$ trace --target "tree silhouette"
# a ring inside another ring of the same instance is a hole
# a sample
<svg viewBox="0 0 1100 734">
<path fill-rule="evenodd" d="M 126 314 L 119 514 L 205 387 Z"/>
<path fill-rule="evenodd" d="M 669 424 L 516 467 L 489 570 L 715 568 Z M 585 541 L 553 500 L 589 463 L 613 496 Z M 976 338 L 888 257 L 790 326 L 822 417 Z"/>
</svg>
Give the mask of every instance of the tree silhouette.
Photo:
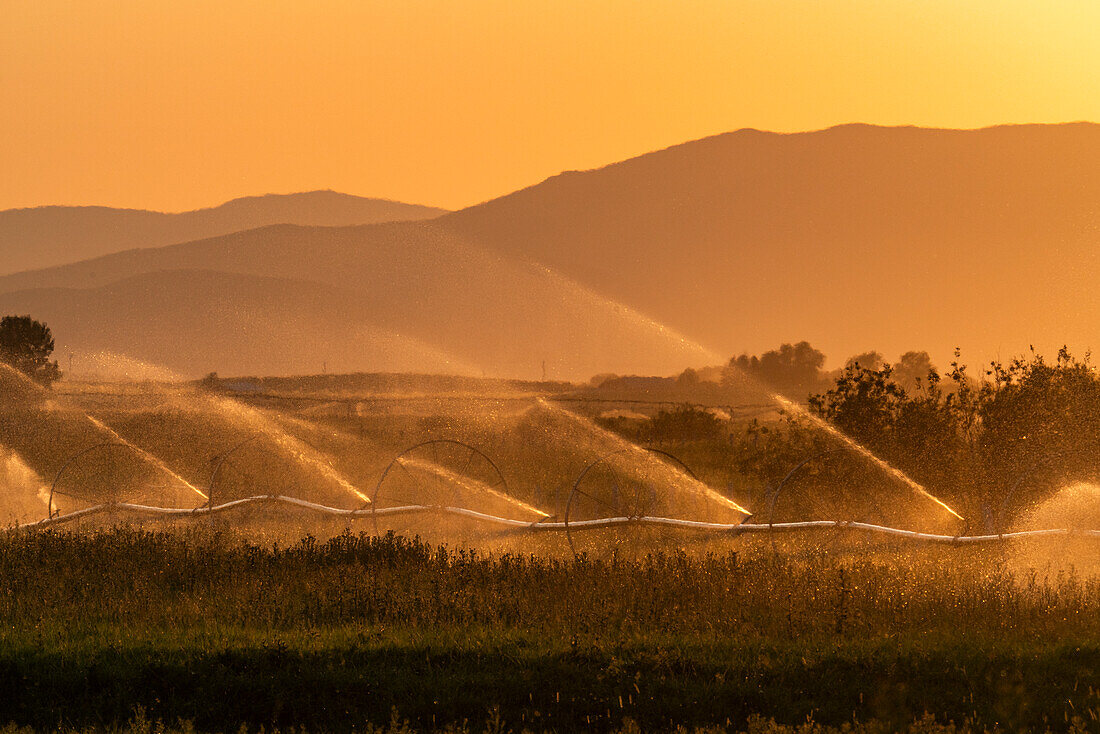
<svg viewBox="0 0 1100 734">
<path fill-rule="evenodd" d="M 770 387 L 796 400 L 804 400 L 809 393 L 828 386 L 827 376 L 822 370 L 826 356 L 805 340 L 796 344 L 782 344 L 778 350 L 771 350 L 757 357 L 745 354 L 732 358 L 723 371 L 722 383 L 728 386 L 735 385 L 746 375 L 761 381 Z"/>
<path fill-rule="evenodd" d="M 54 350 L 54 341 L 49 327 L 27 316 L 5 316 L 0 321 L 0 361 L 4 362 L 36 382 L 48 388 L 62 376 L 57 362 L 49 359 Z"/>
<path fill-rule="evenodd" d="M 901 355 L 898 362 L 893 367 L 894 380 L 909 393 L 927 389 L 929 374 L 936 370 L 927 351 L 910 351 Z"/>
<path fill-rule="evenodd" d="M 872 370 L 879 370 L 887 363 L 882 354 L 876 351 L 871 351 L 855 355 L 848 359 L 845 365 L 846 368 L 854 367 Z"/>
<path fill-rule="evenodd" d="M 830 390 L 810 396 L 809 410 L 908 475 L 968 517 L 986 518 L 988 532 L 1001 532 L 1010 518 L 1075 482 L 1100 483 L 1096 456 L 1100 454 L 1100 371 L 1084 359 L 1074 358 L 1064 346 L 1052 364 L 1038 354 L 1012 360 L 1009 364 L 992 363 L 980 383 L 971 378 L 957 356 L 942 378 L 924 352 L 909 352 L 900 359 L 913 380 L 927 368 L 918 390 L 907 391 L 889 365 L 871 369 L 853 361 L 839 374 Z M 742 472 L 774 483 L 800 461 L 839 444 L 796 413 L 777 425 L 749 424 L 739 445 L 737 463 Z M 851 480 L 830 473 L 831 468 L 821 470 L 814 491 L 842 492 Z"/>
</svg>

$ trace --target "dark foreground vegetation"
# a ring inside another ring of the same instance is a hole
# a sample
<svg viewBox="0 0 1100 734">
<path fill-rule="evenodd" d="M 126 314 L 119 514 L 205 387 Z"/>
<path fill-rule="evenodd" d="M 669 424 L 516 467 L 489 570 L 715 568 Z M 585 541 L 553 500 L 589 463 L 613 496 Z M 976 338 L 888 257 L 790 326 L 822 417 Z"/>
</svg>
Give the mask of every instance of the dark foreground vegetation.
<svg viewBox="0 0 1100 734">
<path fill-rule="evenodd" d="M 739 540 L 723 555 L 600 562 L 454 553 L 407 540 L 349 535 L 274 551 L 212 534 L 177 534 L 118 529 L 88 534 L 11 533 L 0 540 L 0 720 L 41 730 L 129 725 L 132 731 L 149 731 L 150 720 L 200 730 L 237 730 L 239 726 L 326 731 L 415 729 L 657 731 L 714 726 L 716 731 L 785 731 L 810 719 L 829 728 L 862 721 L 853 731 L 936 731 L 930 720 L 978 729 L 1096 730 L 1100 705 L 1100 584 L 1068 573 L 1049 576 L 1009 572 L 1005 546 L 987 550 L 888 548 L 879 544 L 856 549 L 812 542 L 780 548 Z"/>
</svg>

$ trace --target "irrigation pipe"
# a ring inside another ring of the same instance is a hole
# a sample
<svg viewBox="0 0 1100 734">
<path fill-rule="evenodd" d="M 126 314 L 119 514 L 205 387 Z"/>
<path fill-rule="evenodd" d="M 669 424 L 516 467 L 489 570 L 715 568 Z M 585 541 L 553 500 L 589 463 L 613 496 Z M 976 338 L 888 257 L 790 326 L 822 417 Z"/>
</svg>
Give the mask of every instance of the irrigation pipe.
<svg viewBox="0 0 1100 734">
<path fill-rule="evenodd" d="M 283 495 L 259 495 L 226 502 L 218 505 L 193 508 L 161 507 L 122 502 L 100 504 L 36 521 L 11 526 L 11 530 L 40 529 L 58 526 L 96 515 L 117 514 L 173 518 L 197 518 L 250 506 L 274 503 L 336 517 L 359 519 L 433 513 L 464 518 L 515 531 L 538 533 L 567 531 L 566 523 L 551 521 L 530 522 L 491 515 L 460 507 L 413 505 L 382 508 L 342 509 Z M 861 522 L 824 520 L 763 524 L 747 523 L 718 523 L 659 517 L 611 517 L 568 522 L 569 531 L 578 531 L 639 526 L 660 526 L 731 535 L 808 531 L 827 529 L 861 531 L 908 540 L 953 545 L 990 543 L 1030 537 L 1065 536 L 1080 536 L 1100 539 L 1100 530 L 1043 529 L 981 535 L 961 536 L 921 532 Z"/>
</svg>

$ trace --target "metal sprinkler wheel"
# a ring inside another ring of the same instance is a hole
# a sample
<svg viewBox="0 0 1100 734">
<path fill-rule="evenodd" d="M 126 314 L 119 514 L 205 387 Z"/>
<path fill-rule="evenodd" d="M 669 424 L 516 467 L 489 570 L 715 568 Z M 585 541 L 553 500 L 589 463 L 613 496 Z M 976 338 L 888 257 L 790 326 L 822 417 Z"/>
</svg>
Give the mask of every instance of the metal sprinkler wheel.
<svg viewBox="0 0 1100 734">
<path fill-rule="evenodd" d="M 511 519 L 539 519 L 538 512 L 511 497 L 504 477 L 498 466 L 481 450 L 463 442 L 450 439 L 433 439 L 409 447 L 396 456 L 383 471 L 372 497 L 371 511 L 376 533 L 380 535 L 390 529 L 399 535 L 424 535 L 432 533 L 444 524 L 464 535 L 463 527 L 468 527 L 471 521 L 464 518 L 446 517 L 446 508 L 464 509 Z"/>
<path fill-rule="evenodd" d="M 710 521 L 714 510 L 709 492 L 685 463 L 666 451 L 649 447 L 614 452 L 592 462 L 579 475 L 569 496 L 563 517 L 568 543 L 575 556 L 603 557 L 616 556 L 641 557 L 653 552 L 678 550 L 684 548 L 684 529 L 661 520 Z"/>
<path fill-rule="evenodd" d="M 885 515 L 873 492 L 866 492 L 858 498 L 851 489 L 851 479 L 857 468 L 852 466 L 842 466 L 838 489 L 828 499 L 812 492 L 800 498 L 802 506 L 809 512 L 809 516 L 788 518 L 792 520 L 851 520 L 856 507 L 863 505 L 865 511 L 855 518 L 860 521 L 883 524 Z M 815 466 L 820 471 L 826 459 L 847 454 L 844 448 L 833 448 L 810 455 L 793 466 L 773 490 L 768 492 L 765 503 L 764 523 L 770 526 L 776 522 L 776 510 L 778 502 L 787 487 L 795 484 L 795 479 L 808 473 Z M 831 551 L 836 549 L 846 534 L 844 530 L 838 528 L 829 532 L 820 546 Z M 771 540 L 774 547 L 777 542 L 777 537 L 772 533 Z"/>
<path fill-rule="evenodd" d="M 284 445 L 265 432 L 260 431 L 246 435 L 209 459 L 210 475 L 207 493 L 209 497 L 206 506 L 213 507 L 230 501 L 259 496 L 281 496 L 332 506 L 345 506 L 349 499 L 356 505 L 368 503 L 367 496 L 359 492 L 345 480 L 330 458 L 320 449 L 304 439 L 293 436 L 294 445 Z M 309 453 L 299 450 L 298 444 Z M 338 486 L 340 480 L 347 484 Z"/>
<path fill-rule="evenodd" d="M 207 490 L 208 498 L 205 506 L 209 508 L 215 507 L 217 503 L 215 498 L 219 475 L 233 467 L 231 460 L 233 455 L 250 445 L 259 440 L 261 436 L 257 434 L 239 442 L 220 454 L 213 456 L 211 462 L 213 467 Z M 218 501 L 225 501 L 218 492 Z"/>
<path fill-rule="evenodd" d="M 842 451 L 842 449 L 830 449 L 812 455 L 803 459 L 790 469 L 774 489 L 768 492 L 766 499 L 765 521 L 769 525 L 773 525 L 775 521 L 775 512 L 778 501 L 786 486 L 801 470 L 814 462 Z M 814 517 L 809 519 L 822 519 Z"/>
<path fill-rule="evenodd" d="M 116 441 L 106 441 L 85 448 L 72 455 L 64 462 L 51 483 L 48 499 L 48 517 L 52 518 L 61 511 L 53 506 L 55 496 L 65 497 L 87 505 L 119 503 L 129 491 L 157 488 L 152 481 L 160 473 L 151 467 L 138 449 L 127 443 Z"/>
</svg>

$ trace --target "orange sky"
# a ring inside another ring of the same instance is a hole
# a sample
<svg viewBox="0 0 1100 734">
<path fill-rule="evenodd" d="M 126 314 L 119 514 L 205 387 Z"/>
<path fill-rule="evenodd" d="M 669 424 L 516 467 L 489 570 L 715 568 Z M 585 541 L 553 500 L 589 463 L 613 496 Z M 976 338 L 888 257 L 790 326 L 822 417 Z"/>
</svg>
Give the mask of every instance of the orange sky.
<svg viewBox="0 0 1100 734">
<path fill-rule="evenodd" d="M 394 0 L 216 0 L 0 0 L 0 208 L 54 203 L 111 205 L 178 210 L 210 205 L 241 195 L 325 188 L 455 208 L 499 195 L 566 169 L 589 168 L 675 143 L 741 127 L 794 131 L 851 121 L 969 127 L 1005 122 L 1100 120 L 1100 3 L 1095 0 Z"/>
</svg>

